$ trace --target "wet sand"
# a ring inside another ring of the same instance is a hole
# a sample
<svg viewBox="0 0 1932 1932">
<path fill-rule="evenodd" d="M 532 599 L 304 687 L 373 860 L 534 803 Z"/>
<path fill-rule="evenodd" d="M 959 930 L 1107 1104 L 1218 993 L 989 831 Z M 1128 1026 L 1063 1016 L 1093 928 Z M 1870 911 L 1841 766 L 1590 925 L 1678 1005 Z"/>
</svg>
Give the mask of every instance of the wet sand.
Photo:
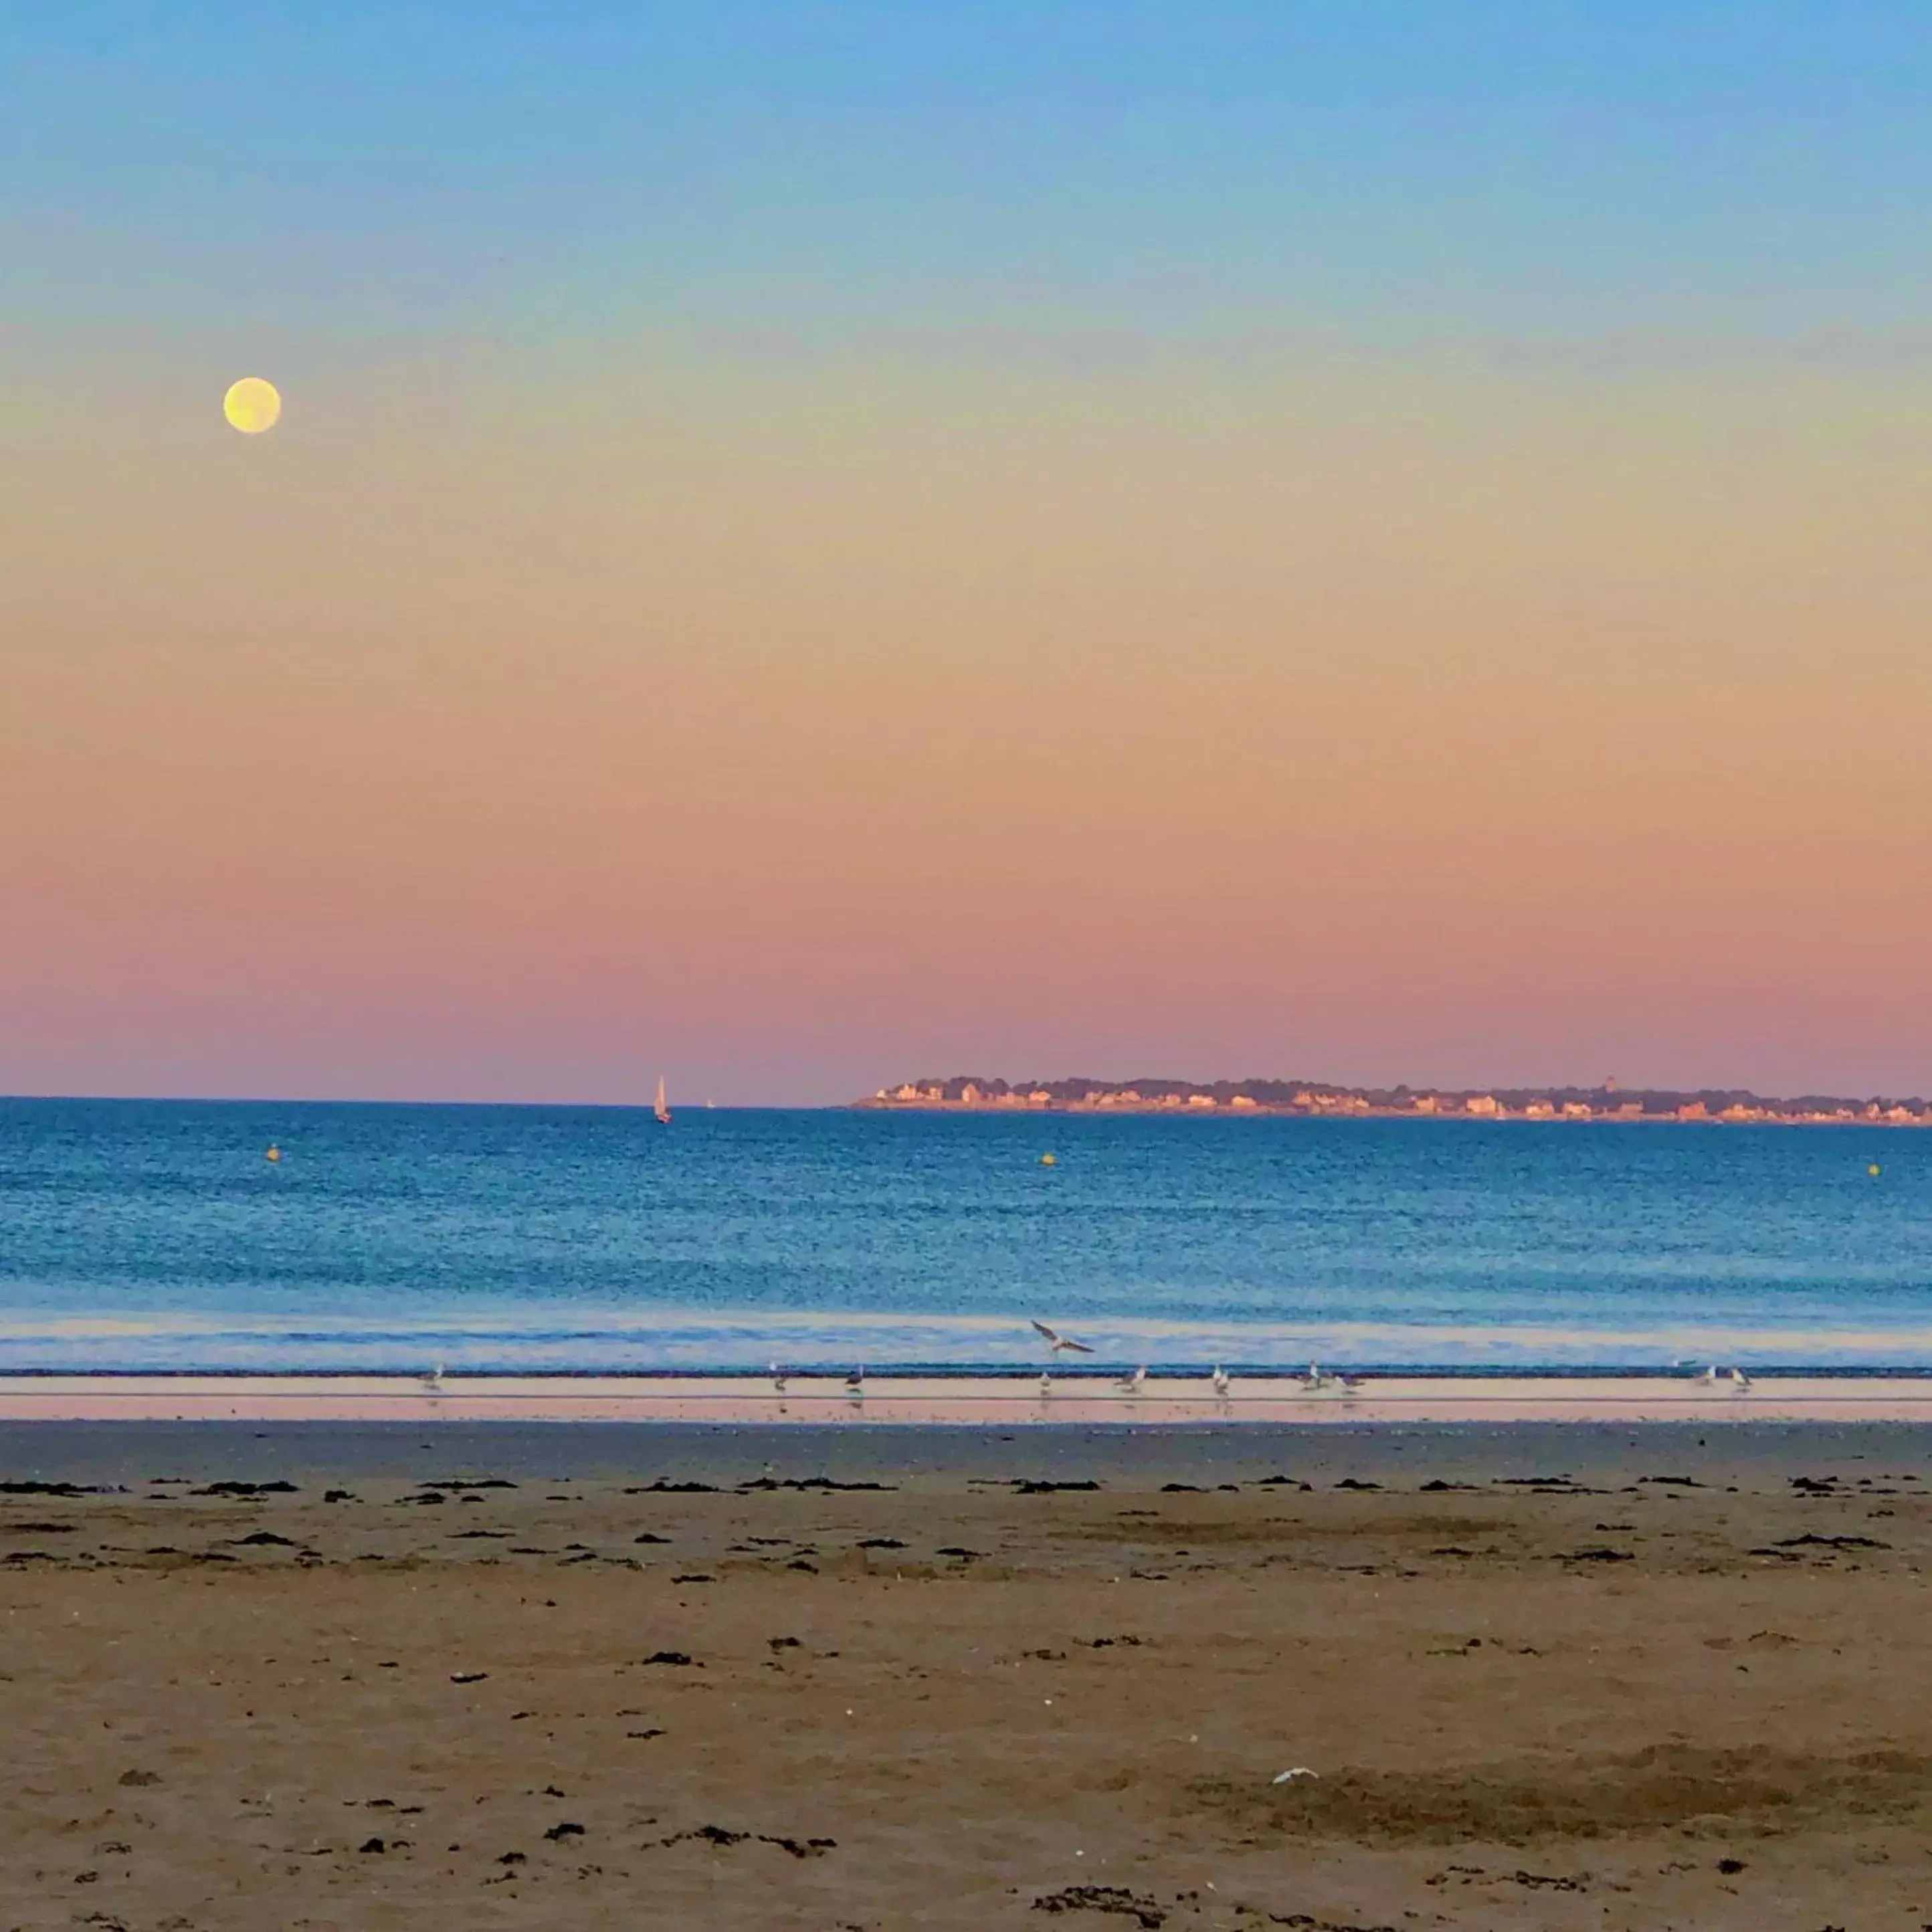
<svg viewBox="0 0 1932 1932">
<path fill-rule="evenodd" d="M 1240 1375 L 1220 1392 L 1205 1372 L 1156 1374 L 1134 1388 L 1112 1375 L 1060 1374 L 1042 1387 L 1037 1376 L 871 1376 L 853 1389 L 839 1373 L 793 1374 L 785 1377 L 688 1375 L 610 1376 L 16 1376 L 0 1377 L 0 1420 L 593 1421 L 843 1424 L 1029 1426 L 1553 1421 L 1932 1421 L 1932 1376 L 1904 1372 L 1861 1376 L 1766 1375 L 1741 1386 L 1685 1373 L 1614 1376 L 1366 1376 L 1352 1386 L 1332 1378 L 1312 1389 L 1294 1375 Z"/>
<path fill-rule="evenodd" d="M 7 1717 L 0 1926 L 189 1932 L 378 1928 L 1918 1928 L 1932 1922 L 1932 1434 L 1900 1424 L 993 1430 L 434 1424 L 0 1424 L 0 1708 Z"/>
</svg>

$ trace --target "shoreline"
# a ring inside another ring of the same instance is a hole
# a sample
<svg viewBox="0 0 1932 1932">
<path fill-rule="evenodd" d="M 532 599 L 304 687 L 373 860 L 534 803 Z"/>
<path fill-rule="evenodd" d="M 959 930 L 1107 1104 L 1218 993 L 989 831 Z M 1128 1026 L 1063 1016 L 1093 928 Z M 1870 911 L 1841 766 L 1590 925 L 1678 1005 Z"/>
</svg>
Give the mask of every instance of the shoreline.
<svg viewBox="0 0 1932 1932">
<path fill-rule="evenodd" d="M 1610 1424 L 1783 1422 L 1932 1423 L 1932 1373 L 1771 1376 L 1742 1388 L 1677 1376 L 1374 1376 L 1351 1388 L 1310 1389 L 1296 1377 L 1238 1377 L 1220 1395 L 1205 1375 L 1153 1376 L 1137 1391 L 1098 1376 L 1064 1377 L 1043 1390 L 1037 1379 L 1014 1376 L 868 1376 L 856 1392 L 837 1376 L 787 1376 L 782 1388 L 768 1376 L 691 1374 L 623 1376 L 448 1376 L 182 1375 L 12 1375 L 0 1376 L 0 1421 L 232 1420 L 692 1424 L 765 1426 L 825 1425 L 920 1427 L 1303 1426 L 1543 1423 Z"/>
<path fill-rule="evenodd" d="M 1144 1102 L 1106 1106 L 1058 1100 L 1048 1104 L 884 1100 L 874 1097 L 847 1102 L 844 1111 L 893 1114 L 970 1115 L 1032 1119 L 1154 1118 L 1195 1120 L 1410 1120 L 1481 1125 L 1504 1125 L 1732 1127 L 1742 1126 L 1808 1127 L 1908 1128 L 1932 1126 L 1932 1112 L 1902 1118 L 1887 1115 L 1787 1114 L 1768 1111 L 1726 1118 L 1724 1114 L 1672 1112 L 1634 1114 L 1599 1112 L 1576 1114 L 1503 1108 L 1483 1112 L 1378 1106 L 1308 1107 L 1261 1102 L 1243 1107 Z"/>
</svg>

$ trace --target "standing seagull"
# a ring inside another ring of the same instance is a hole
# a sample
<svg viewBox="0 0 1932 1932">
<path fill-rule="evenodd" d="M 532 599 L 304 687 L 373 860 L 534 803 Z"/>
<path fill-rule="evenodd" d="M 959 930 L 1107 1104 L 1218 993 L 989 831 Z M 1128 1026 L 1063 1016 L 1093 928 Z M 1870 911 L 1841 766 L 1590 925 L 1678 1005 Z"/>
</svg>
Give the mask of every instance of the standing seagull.
<svg viewBox="0 0 1932 1932">
<path fill-rule="evenodd" d="M 1042 1322 L 1035 1319 L 1031 1321 L 1030 1326 L 1046 1343 L 1055 1357 L 1064 1352 L 1093 1354 L 1094 1351 L 1090 1346 L 1060 1333 Z"/>
<path fill-rule="evenodd" d="M 845 1378 L 845 1387 L 848 1393 L 856 1397 L 863 1396 L 864 1371 L 863 1366 L 860 1365 L 852 1370 Z"/>
<path fill-rule="evenodd" d="M 437 1362 L 429 1373 L 419 1378 L 420 1384 L 427 1394 L 440 1394 L 442 1391 L 444 1377 L 444 1366 L 441 1362 Z"/>
<path fill-rule="evenodd" d="M 1714 1364 L 1706 1366 L 1700 1379 L 1707 1384 L 1714 1385 L 1720 1379 L 1720 1372 L 1717 1366 Z"/>
<path fill-rule="evenodd" d="M 769 1365 L 776 1394 L 783 1394 L 786 1390 L 787 1378 L 778 1363 L 775 1360 Z"/>
<path fill-rule="evenodd" d="M 1230 1378 L 1222 1366 L 1216 1365 L 1213 1370 L 1212 1384 L 1216 1398 L 1225 1400 L 1228 1396 L 1230 1388 Z"/>
<path fill-rule="evenodd" d="M 1311 1391 L 1318 1390 L 1326 1386 L 1328 1379 L 1317 1362 L 1310 1361 L 1302 1381 L 1304 1388 Z"/>
<path fill-rule="evenodd" d="M 1052 1377 L 1049 1372 L 1042 1370 L 1039 1379 L 1039 1392 L 1042 1399 L 1050 1396 L 1052 1390 Z"/>
<path fill-rule="evenodd" d="M 1137 1367 L 1129 1375 L 1122 1378 L 1121 1387 L 1130 1395 L 1139 1395 L 1148 1378 L 1148 1370 L 1144 1364 Z"/>
<path fill-rule="evenodd" d="M 1733 1367 L 1730 1372 L 1729 1378 L 1735 1394 L 1743 1394 L 1750 1390 L 1751 1384 L 1749 1377 L 1741 1368 Z"/>
</svg>

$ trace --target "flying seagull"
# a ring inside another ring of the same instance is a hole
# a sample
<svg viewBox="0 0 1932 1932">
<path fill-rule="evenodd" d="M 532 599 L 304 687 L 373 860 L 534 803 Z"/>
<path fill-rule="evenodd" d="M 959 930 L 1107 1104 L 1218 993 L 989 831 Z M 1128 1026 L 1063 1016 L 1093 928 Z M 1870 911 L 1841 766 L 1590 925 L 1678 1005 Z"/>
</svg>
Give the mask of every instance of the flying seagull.
<svg viewBox="0 0 1932 1932">
<path fill-rule="evenodd" d="M 1094 1353 L 1090 1346 L 1060 1333 L 1042 1322 L 1035 1319 L 1031 1322 L 1030 1326 L 1046 1342 L 1055 1356 L 1064 1352 Z"/>
</svg>

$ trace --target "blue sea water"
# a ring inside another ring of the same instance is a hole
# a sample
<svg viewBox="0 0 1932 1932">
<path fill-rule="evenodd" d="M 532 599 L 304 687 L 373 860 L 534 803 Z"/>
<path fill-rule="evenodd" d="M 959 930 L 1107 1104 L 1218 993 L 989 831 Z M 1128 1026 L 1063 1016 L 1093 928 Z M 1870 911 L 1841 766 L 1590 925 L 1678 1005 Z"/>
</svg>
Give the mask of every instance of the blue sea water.
<svg viewBox="0 0 1932 1932">
<path fill-rule="evenodd" d="M 0 1371 L 194 1370 L 590 1371 L 825 1364 L 1021 1366 L 1042 1357 L 1026 1321 L 1036 1314 L 1094 1344 L 1097 1363 L 1526 1368 L 1736 1360 L 1757 1366 L 1932 1365 L 1932 1132 L 1744 1126 L 688 1111 L 662 1129 L 644 1109 L 16 1100 L 0 1102 Z"/>
</svg>

